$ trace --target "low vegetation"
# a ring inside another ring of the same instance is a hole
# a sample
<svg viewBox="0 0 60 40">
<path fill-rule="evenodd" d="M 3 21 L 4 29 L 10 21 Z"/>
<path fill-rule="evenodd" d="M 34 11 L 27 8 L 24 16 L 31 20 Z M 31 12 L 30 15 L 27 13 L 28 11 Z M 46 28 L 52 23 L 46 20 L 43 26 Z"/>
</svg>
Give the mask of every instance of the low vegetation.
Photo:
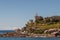
<svg viewBox="0 0 60 40">
<path fill-rule="evenodd" d="M 45 30 L 46 30 L 54 28 L 60 28 L 60 16 L 55 16 L 47 17 L 43 18 L 42 16 L 37 16 L 36 15 L 35 20 L 31 20 L 28 22 L 27 23 L 23 29 L 23 30 L 28 32 L 31 33 L 39 34 L 43 34 Z"/>
</svg>

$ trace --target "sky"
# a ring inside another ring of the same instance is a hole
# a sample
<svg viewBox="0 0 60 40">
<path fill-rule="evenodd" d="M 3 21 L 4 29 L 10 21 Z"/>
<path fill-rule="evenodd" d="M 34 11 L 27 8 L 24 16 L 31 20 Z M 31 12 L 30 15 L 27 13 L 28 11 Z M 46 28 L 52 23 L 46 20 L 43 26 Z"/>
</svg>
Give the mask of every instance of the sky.
<svg viewBox="0 0 60 40">
<path fill-rule="evenodd" d="M 46 17 L 49 16 L 59 15 L 60 17 L 60 0 L 0 0 L 0 30 L 12 30 L 16 28 L 20 28 L 24 27 L 28 20 L 29 21 L 31 19 L 35 20 L 34 19 L 34 15 L 35 17 L 36 13 L 40 16 Z"/>
</svg>

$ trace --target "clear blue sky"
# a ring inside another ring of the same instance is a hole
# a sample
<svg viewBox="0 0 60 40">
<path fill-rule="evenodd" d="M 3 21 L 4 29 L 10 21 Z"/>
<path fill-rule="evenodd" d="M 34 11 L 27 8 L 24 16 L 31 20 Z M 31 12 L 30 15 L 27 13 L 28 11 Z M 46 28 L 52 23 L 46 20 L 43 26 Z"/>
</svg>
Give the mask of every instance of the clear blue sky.
<svg viewBox="0 0 60 40">
<path fill-rule="evenodd" d="M 23 27 L 29 19 L 34 19 L 34 17 L 37 11 L 38 15 L 39 15 L 44 17 L 56 15 L 60 15 L 60 0 L 0 0 L 0 30 L 4 30 L 11 29 L 18 27 Z"/>
</svg>

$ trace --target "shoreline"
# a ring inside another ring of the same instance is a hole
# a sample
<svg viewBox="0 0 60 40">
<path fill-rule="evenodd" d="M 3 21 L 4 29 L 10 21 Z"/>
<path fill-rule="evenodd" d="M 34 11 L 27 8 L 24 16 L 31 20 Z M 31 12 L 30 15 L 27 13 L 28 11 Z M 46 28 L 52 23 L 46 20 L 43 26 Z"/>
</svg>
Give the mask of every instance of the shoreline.
<svg viewBox="0 0 60 40">
<path fill-rule="evenodd" d="M 56 37 L 55 35 L 49 34 L 22 34 L 14 32 L 9 32 L 11 33 L 1 34 L 0 33 L 0 37 L 30 37 L 28 38 L 33 37 L 35 38 L 36 37 L 44 37 L 42 38 L 49 37 Z M 60 37 L 60 36 L 56 36 L 59 37 Z"/>
</svg>

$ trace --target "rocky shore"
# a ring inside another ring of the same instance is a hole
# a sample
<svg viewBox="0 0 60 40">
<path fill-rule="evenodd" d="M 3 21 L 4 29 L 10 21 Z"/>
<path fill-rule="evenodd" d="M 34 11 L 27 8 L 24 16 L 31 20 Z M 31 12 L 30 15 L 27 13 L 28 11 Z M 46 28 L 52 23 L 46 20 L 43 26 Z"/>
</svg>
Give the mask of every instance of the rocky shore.
<svg viewBox="0 0 60 40">
<path fill-rule="evenodd" d="M 57 37 L 55 35 L 49 34 L 22 34 L 14 32 L 10 33 L 2 34 L 0 34 L 0 37 Z"/>
<path fill-rule="evenodd" d="M 20 29 L 18 29 L 13 32 L 8 32 L 4 34 L 0 34 L 0 37 L 60 37 L 60 31 L 54 28 L 55 29 L 51 29 L 44 31 L 44 34 L 40 34 L 28 33 L 24 31 L 23 33 Z M 49 33 L 51 34 L 47 34 L 47 32 Z"/>
<path fill-rule="evenodd" d="M 30 35 L 25 34 L 15 33 L 17 32 L 12 32 L 12 33 L 0 34 L 0 37 L 25 37 Z"/>
</svg>

